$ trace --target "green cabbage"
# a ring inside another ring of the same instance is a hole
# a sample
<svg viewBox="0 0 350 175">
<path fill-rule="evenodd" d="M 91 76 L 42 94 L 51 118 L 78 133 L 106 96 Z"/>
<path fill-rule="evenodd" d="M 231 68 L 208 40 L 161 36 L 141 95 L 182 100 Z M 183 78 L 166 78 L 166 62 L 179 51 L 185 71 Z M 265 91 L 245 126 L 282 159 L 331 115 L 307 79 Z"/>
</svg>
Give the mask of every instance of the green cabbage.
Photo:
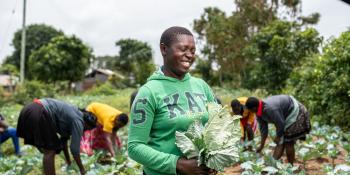
<svg viewBox="0 0 350 175">
<path fill-rule="evenodd" d="M 196 120 L 191 124 L 186 132 L 176 132 L 176 145 L 188 159 L 197 158 L 199 165 L 203 164 L 212 169 L 219 171 L 223 171 L 225 167 L 228 167 L 238 162 L 240 145 L 239 143 L 241 136 L 239 120 L 240 116 L 236 115 L 232 117 L 229 112 L 227 108 L 215 103 L 209 103 L 207 106 L 209 115 L 209 119 L 206 125 L 203 127 L 200 121 Z"/>
</svg>

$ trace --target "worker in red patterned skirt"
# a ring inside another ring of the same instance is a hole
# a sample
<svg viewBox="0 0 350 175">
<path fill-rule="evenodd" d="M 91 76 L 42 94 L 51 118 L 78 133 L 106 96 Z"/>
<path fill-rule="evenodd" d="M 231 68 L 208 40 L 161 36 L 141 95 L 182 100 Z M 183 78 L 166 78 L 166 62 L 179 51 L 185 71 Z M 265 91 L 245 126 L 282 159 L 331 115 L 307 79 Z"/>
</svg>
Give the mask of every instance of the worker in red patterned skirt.
<svg viewBox="0 0 350 175">
<path fill-rule="evenodd" d="M 242 117 L 240 120 L 241 131 L 242 135 L 241 140 L 243 144 L 246 140 L 249 141 L 253 140 L 255 131 L 256 131 L 257 127 L 257 123 L 255 115 L 255 113 L 251 112 L 250 111 L 246 109 L 245 105 L 248 98 L 246 97 L 240 97 L 236 99 L 233 99 L 231 102 L 231 107 L 234 115 L 241 115 Z M 248 149 L 251 150 L 251 146 L 248 146 Z"/>
<path fill-rule="evenodd" d="M 106 104 L 94 102 L 87 106 L 86 110 L 94 114 L 97 118 L 98 124 L 96 128 L 90 131 L 85 132 L 81 142 L 81 152 L 91 155 L 93 154 L 93 150 L 100 149 L 105 150 L 109 152 L 110 156 L 115 157 L 115 149 L 121 149 L 122 145 L 120 140 L 116 133 L 119 129 L 123 127 L 129 122 L 128 115 Z"/>
</svg>

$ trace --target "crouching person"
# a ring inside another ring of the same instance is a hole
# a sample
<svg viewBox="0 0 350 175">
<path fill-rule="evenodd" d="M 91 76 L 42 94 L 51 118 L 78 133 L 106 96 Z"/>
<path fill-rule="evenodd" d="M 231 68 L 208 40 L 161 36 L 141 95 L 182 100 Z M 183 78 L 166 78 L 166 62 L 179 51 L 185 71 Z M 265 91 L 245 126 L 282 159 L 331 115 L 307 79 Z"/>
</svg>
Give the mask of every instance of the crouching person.
<svg viewBox="0 0 350 175">
<path fill-rule="evenodd" d="M 287 159 L 289 163 L 293 165 L 295 158 L 295 152 L 294 145 L 298 139 L 305 140 L 306 135 L 311 131 L 310 117 L 308 112 L 304 105 L 297 101 L 294 97 L 287 95 L 277 95 L 275 96 L 271 96 L 265 99 L 260 100 L 255 97 L 249 97 L 246 103 L 246 107 L 251 111 L 256 113 L 257 119 L 259 123 L 261 135 L 261 142 L 260 146 L 257 150 L 257 152 L 261 152 L 265 144 L 266 139 L 268 135 L 268 123 L 274 123 L 276 130 L 276 137 L 274 141 L 277 145 L 274 150 L 273 157 L 276 159 L 280 159 L 283 154 L 284 150 L 286 150 Z"/>
<path fill-rule="evenodd" d="M 21 156 L 19 141 L 19 139 L 16 134 L 16 128 L 10 127 L 5 120 L 5 118 L 4 116 L 0 114 L 0 145 L 6 141 L 10 138 L 11 138 L 15 149 L 15 154 L 19 156 Z M 1 150 L 0 148 L 0 156 L 2 156 Z"/>
<path fill-rule="evenodd" d="M 93 154 L 93 150 L 104 150 L 108 151 L 111 156 L 114 157 L 116 149 L 121 149 L 122 145 L 121 141 L 117 135 L 117 131 L 121 128 L 127 125 L 129 120 L 128 115 L 106 104 L 94 102 L 87 106 L 86 110 L 92 113 L 96 116 L 97 120 L 97 127 L 94 129 L 89 131 L 85 131 L 80 147 L 81 152 L 91 155 Z"/>
<path fill-rule="evenodd" d="M 248 110 L 245 105 L 248 98 L 246 97 L 240 97 L 236 99 L 234 99 L 231 101 L 231 105 L 232 111 L 234 115 L 241 115 L 242 117 L 240 120 L 241 134 L 242 132 L 241 142 L 244 143 L 247 141 L 250 142 L 254 139 L 254 134 L 257 128 L 257 123 L 255 113 Z M 244 149 L 251 151 L 253 147 L 249 146 L 248 147 Z"/>
<path fill-rule="evenodd" d="M 96 125 L 97 119 L 92 113 L 80 111 L 77 107 L 59 100 L 49 98 L 39 99 L 35 99 L 34 102 L 27 105 L 21 110 L 17 127 L 17 135 L 24 139 L 24 144 L 28 144 L 37 147 L 40 152 L 44 154 L 43 159 L 44 175 L 55 175 L 55 154 L 59 153 L 63 150 L 67 165 L 71 164 L 70 157 L 68 151 L 67 140 L 71 137 L 70 151 L 79 168 L 82 175 L 86 173 L 80 158 L 80 141 L 84 130 L 88 130 L 93 129 Z"/>
</svg>

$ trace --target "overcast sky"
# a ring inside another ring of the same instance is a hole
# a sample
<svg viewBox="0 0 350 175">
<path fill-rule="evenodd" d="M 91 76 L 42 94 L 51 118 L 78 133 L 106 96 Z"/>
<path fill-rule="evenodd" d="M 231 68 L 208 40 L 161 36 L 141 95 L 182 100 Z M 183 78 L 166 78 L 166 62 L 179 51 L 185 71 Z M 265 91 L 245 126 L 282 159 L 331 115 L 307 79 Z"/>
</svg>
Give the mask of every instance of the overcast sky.
<svg viewBox="0 0 350 175">
<path fill-rule="evenodd" d="M 27 25 L 35 23 L 43 23 L 51 25 L 69 35 L 73 34 L 78 36 L 88 45 L 93 48 L 95 55 L 116 55 L 118 51 L 115 45 L 116 41 L 123 38 L 133 38 L 147 42 L 151 45 L 155 54 L 155 60 L 158 65 L 162 64 L 162 60 L 158 46 L 161 33 L 167 28 L 175 25 L 182 26 L 192 29 L 193 20 L 198 19 L 203 12 L 204 7 L 215 6 L 229 14 L 234 10 L 233 0 L 130 0 L 104 0 L 100 1 L 96 0 L 27 0 Z M 338 0 L 303 0 L 303 14 L 309 14 L 313 12 L 318 12 L 322 15 L 319 23 L 316 27 L 321 34 L 327 39 L 331 36 L 338 36 L 350 26 L 350 6 Z M 0 60 L 12 53 L 13 48 L 10 44 L 15 31 L 21 28 L 22 18 L 22 10 L 23 0 L 0 0 Z"/>
</svg>

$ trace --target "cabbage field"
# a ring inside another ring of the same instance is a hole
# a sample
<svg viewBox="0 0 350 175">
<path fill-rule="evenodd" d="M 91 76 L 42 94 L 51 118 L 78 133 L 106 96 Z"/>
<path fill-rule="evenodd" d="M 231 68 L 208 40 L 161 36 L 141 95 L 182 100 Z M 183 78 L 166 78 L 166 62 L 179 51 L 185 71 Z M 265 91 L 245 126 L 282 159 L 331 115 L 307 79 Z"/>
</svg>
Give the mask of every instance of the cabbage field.
<svg viewBox="0 0 350 175">
<path fill-rule="evenodd" d="M 276 161 L 271 157 L 274 144 L 269 141 L 260 155 L 254 152 L 240 151 L 237 164 L 225 169 L 225 171 L 219 173 L 220 175 L 243 174 L 247 175 L 274 174 L 288 175 L 289 174 L 325 174 L 329 175 L 338 174 L 350 174 L 350 133 L 342 131 L 339 127 L 321 125 L 317 122 L 313 122 L 311 134 L 307 137 L 306 141 L 297 143 L 296 152 L 297 162 L 294 167 L 286 163 L 285 157 L 280 161 Z M 126 150 L 127 134 L 127 127 L 117 133 L 123 141 L 123 148 L 118 152 L 114 158 L 106 161 L 104 152 L 98 152 L 90 157 L 82 154 L 82 159 L 88 175 L 98 175 L 109 174 L 128 175 L 141 174 L 142 168 L 139 164 L 128 158 Z M 0 159 L 0 174 L 7 175 L 41 174 L 42 166 L 42 155 L 34 147 L 21 145 L 21 149 L 23 153 L 23 157 L 18 157 L 13 154 L 12 142 L 9 140 L 1 145 L 2 156 Z M 134 89 L 127 89 L 123 90 L 118 90 L 115 95 L 90 95 L 72 96 L 56 97 L 82 107 L 93 101 L 103 102 L 111 105 L 125 112 L 129 112 L 129 96 Z M 22 105 L 10 105 L 0 108 L 1 112 L 11 126 L 16 126 L 17 118 Z M 61 155 L 57 155 L 55 164 L 57 174 L 61 175 L 78 174 L 78 169 L 74 164 L 68 168 L 65 164 L 63 153 Z M 224 104 L 227 104 L 232 98 L 240 96 L 247 96 L 252 92 L 246 91 L 236 91 L 232 92 L 221 89 L 214 89 L 216 94 L 221 98 Z M 260 139 L 258 133 L 253 143 L 245 143 L 248 144 L 257 145 Z M 270 128 L 270 136 L 274 137 L 274 128 Z M 253 95 L 263 95 L 255 91 Z"/>
<path fill-rule="evenodd" d="M 261 174 L 261 172 L 266 172 L 266 174 L 272 174 L 287 175 L 298 174 L 300 175 L 305 174 L 316 175 L 323 174 L 327 175 L 342 174 L 350 174 L 350 134 L 343 132 L 337 127 L 331 127 L 325 125 L 321 126 L 316 122 L 314 122 L 312 130 L 306 140 L 302 142 L 298 141 L 295 148 L 297 161 L 294 167 L 289 164 L 282 162 L 287 162 L 285 156 L 281 161 L 277 161 L 272 158 L 272 148 L 276 145 L 272 142 L 268 143 L 262 152 L 262 156 L 253 152 L 241 152 L 239 158 L 239 164 L 226 170 L 225 174 L 237 174 L 254 175 Z M 257 137 L 253 141 L 257 142 L 261 138 Z M 274 130 L 270 129 L 270 133 Z"/>
</svg>

